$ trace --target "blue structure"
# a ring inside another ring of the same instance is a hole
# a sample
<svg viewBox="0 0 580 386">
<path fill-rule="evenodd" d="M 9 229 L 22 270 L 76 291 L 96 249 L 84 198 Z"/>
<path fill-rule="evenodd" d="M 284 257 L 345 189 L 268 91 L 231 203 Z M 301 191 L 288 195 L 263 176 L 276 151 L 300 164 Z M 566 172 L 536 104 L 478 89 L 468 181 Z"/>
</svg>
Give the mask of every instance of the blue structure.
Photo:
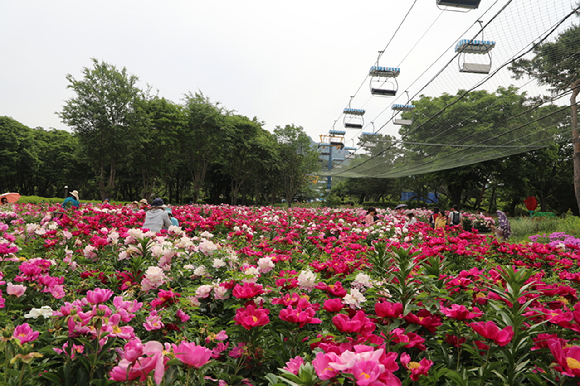
<svg viewBox="0 0 580 386">
<path fill-rule="evenodd" d="M 427 204 L 435 203 L 436 205 L 438 202 L 438 197 L 436 193 L 428 193 L 427 197 L 425 198 L 419 197 L 418 193 L 412 192 L 402 192 L 401 195 L 401 201 L 407 201 L 414 200 L 421 201 Z"/>
</svg>

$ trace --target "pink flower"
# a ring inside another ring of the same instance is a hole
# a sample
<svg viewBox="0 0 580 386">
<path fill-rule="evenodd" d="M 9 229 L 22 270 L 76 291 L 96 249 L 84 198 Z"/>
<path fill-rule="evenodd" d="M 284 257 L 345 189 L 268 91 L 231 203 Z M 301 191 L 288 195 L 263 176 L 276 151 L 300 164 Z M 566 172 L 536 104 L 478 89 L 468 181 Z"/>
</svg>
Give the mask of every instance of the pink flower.
<svg viewBox="0 0 580 386">
<path fill-rule="evenodd" d="M 11 295 L 15 295 L 18 298 L 24 294 L 27 288 L 26 286 L 22 285 L 13 285 L 12 283 L 8 283 L 7 286 L 6 290 L 7 294 Z"/>
<path fill-rule="evenodd" d="M 238 346 L 232 349 L 229 354 L 230 357 L 237 358 L 241 357 L 245 352 L 246 348 L 245 350 L 246 343 L 242 342 L 243 343 L 239 343 Z"/>
<path fill-rule="evenodd" d="M 239 299 L 250 299 L 255 297 L 264 293 L 263 286 L 261 285 L 249 282 L 245 282 L 242 287 L 238 284 L 234 287 L 233 292 L 233 296 Z"/>
<path fill-rule="evenodd" d="M 187 322 L 191 317 L 184 312 L 180 309 L 178 309 L 176 313 L 176 315 L 180 320 L 182 322 Z"/>
<path fill-rule="evenodd" d="M 143 325 L 147 331 L 157 330 L 163 328 L 164 324 L 161 320 L 161 316 L 157 315 L 157 311 L 153 310 L 147 317 L 146 319 L 146 323 L 143 323 Z"/>
<path fill-rule="evenodd" d="M 312 318 L 315 314 L 315 310 L 311 307 L 304 309 L 298 307 L 294 310 L 291 305 L 286 308 L 287 309 L 282 309 L 279 315 L 280 319 L 293 323 L 298 323 L 300 328 L 304 327 L 305 324 L 318 324 L 322 322 L 319 318 Z"/>
<path fill-rule="evenodd" d="M 296 357 L 289 360 L 291 361 L 286 362 L 286 367 L 283 367 L 283 369 L 294 374 L 294 375 L 298 375 L 300 368 L 304 363 L 304 361 L 302 357 L 298 356 Z"/>
<path fill-rule="evenodd" d="M 183 342 L 178 345 L 173 344 L 173 348 L 175 353 L 175 356 L 188 366 L 192 367 L 199 368 L 206 364 L 209 360 L 212 354 L 212 350 L 202 346 L 199 346 L 194 343 Z"/>
<path fill-rule="evenodd" d="M 32 330 L 28 323 L 23 324 L 16 327 L 13 334 L 14 338 L 18 338 L 21 344 L 33 341 L 37 339 L 40 333 L 37 331 Z"/>
<path fill-rule="evenodd" d="M 234 319 L 236 325 L 241 325 L 248 330 L 254 327 L 262 326 L 268 324 L 270 320 L 268 316 L 269 312 L 269 309 L 260 308 L 256 308 L 255 304 L 248 304 L 244 309 L 244 307 L 236 309 L 236 315 Z"/>
<path fill-rule="evenodd" d="M 402 314 L 403 310 L 403 306 L 402 303 L 397 303 L 384 302 L 380 303 L 375 303 L 375 313 L 378 317 L 382 318 L 395 319 L 399 318 Z"/>
<path fill-rule="evenodd" d="M 338 358 L 337 354 L 333 353 L 326 353 L 318 352 L 315 359 L 311 362 L 318 376 L 322 380 L 328 380 L 333 378 L 339 374 L 338 370 L 331 367 L 329 362 L 335 362 Z"/>
<path fill-rule="evenodd" d="M 361 361 L 355 363 L 349 371 L 354 375 L 357 385 L 364 386 L 375 385 L 375 382 L 384 371 L 384 366 L 379 363 L 375 361 Z"/>
<path fill-rule="evenodd" d="M 339 331 L 346 333 L 354 333 L 369 334 L 376 329 L 376 325 L 368 318 L 366 316 L 363 310 L 359 310 L 352 319 L 344 314 L 338 314 L 333 317 L 332 321 Z"/>
<path fill-rule="evenodd" d="M 492 320 L 487 322 L 481 322 L 473 323 L 469 324 L 475 332 L 476 332 L 484 338 L 493 340 L 495 343 L 502 347 L 508 344 L 511 340 L 514 334 L 512 326 L 508 326 L 501 330 L 497 326 Z"/>
<path fill-rule="evenodd" d="M 64 297 L 65 296 L 64 285 L 53 285 L 55 286 L 51 286 L 49 290 L 52 295 L 55 299 L 60 299 Z"/>
<path fill-rule="evenodd" d="M 465 306 L 457 304 L 452 304 L 450 309 L 443 306 L 440 307 L 440 311 L 445 315 L 450 318 L 452 318 L 460 321 L 463 320 L 472 319 L 478 317 L 480 317 L 484 314 L 476 307 L 473 308 L 473 312 L 470 312 Z"/>
<path fill-rule="evenodd" d="M 410 356 L 406 353 L 401 353 L 401 364 L 411 372 L 410 378 L 414 381 L 418 381 L 420 375 L 427 375 L 429 370 L 434 363 L 430 360 L 424 358 L 419 362 L 410 362 Z"/>
<path fill-rule="evenodd" d="M 323 307 L 323 309 L 327 311 L 327 312 L 336 313 L 342 310 L 343 306 L 342 304 L 342 300 L 339 298 L 332 298 L 334 299 L 329 299 L 325 300 Z"/>
<path fill-rule="evenodd" d="M 86 295 L 87 301 L 91 304 L 97 304 L 106 302 L 113 294 L 113 291 L 112 291 L 108 289 L 104 289 L 96 288 L 94 291 L 92 290 L 87 291 L 87 297 Z"/>
<path fill-rule="evenodd" d="M 561 341 L 554 339 L 549 339 L 548 345 L 552 354 L 560 366 L 554 368 L 565 375 L 572 377 L 580 377 L 580 346 L 562 347 Z"/>
<path fill-rule="evenodd" d="M 137 359 L 143 355 L 144 348 L 139 338 L 135 338 L 126 343 L 124 347 L 123 356 L 128 362 L 134 363 Z"/>
</svg>

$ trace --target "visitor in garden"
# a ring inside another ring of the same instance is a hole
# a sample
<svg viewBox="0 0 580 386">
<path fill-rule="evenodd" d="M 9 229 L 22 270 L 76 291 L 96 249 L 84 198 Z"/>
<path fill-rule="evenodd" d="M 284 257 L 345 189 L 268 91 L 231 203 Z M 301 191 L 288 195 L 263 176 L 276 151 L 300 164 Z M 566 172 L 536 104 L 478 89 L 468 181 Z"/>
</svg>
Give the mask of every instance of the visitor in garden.
<svg viewBox="0 0 580 386">
<path fill-rule="evenodd" d="M 501 239 L 503 241 L 507 241 L 512 233 L 510 224 L 506 214 L 503 212 L 498 210 L 497 212 L 498 224 L 497 228 L 492 226 L 491 230 L 495 232 L 497 238 Z"/>
<path fill-rule="evenodd" d="M 135 201 L 134 200 L 131 204 L 131 209 L 133 213 L 134 213 L 138 212 L 140 208 L 139 207 L 139 202 Z"/>
<path fill-rule="evenodd" d="M 172 209 L 169 207 L 168 207 L 165 209 L 168 214 L 169 217 L 172 224 L 173 225 L 175 226 L 179 226 L 179 224 L 178 220 L 174 217 L 172 213 Z"/>
<path fill-rule="evenodd" d="M 378 219 L 376 208 L 372 207 L 369 207 L 365 218 L 365 225 L 368 226 L 374 225 Z"/>
<path fill-rule="evenodd" d="M 429 223 L 432 229 L 433 228 L 434 230 L 437 218 L 442 214 L 439 213 L 439 209 L 438 207 L 434 207 L 433 212 L 430 216 L 429 219 Z"/>
<path fill-rule="evenodd" d="M 166 229 L 173 224 L 169 218 L 168 214 L 165 210 L 165 206 L 163 200 L 160 198 L 155 198 L 151 204 L 151 208 L 147 210 L 145 220 L 143 224 L 142 228 L 146 228 L 153 232 L 157 233 L 162 229 Z"/>
<path fill-rule="evenodd" d="M 406 211 L 407 220 L 403 228 L 404 230 L 408 230 L 408 228 L 409 226 L 414 224 L 418 221 L 416 217 L 414 216 L 414 212 L 411 210 L 407 210 L 409 211 Z"/>
<path fill-rule="evenodd" d="M 140 200 L 140 209 L 145 210 L 149 207 L 147 199 L 144 198 Z"/>
<path fill-rule="evenodd" d="M 1 201 L 1 205 L 4 206 L 8 206 L 9 204 L 9 203 L 6 197 L 2 197 Z"/>
<path fill-rule="evenodd" d="M 64 209 L 68 209 L 72 207 L 77 208 L 80 206 L 78 191 L 77 190 L 73 190 L 70 194 L 70 196 L 66 198 L 63 202 L 61 206 Z"/>
<path fill-rule="evenodd" d="M 461 219 L 462 221 L 461 213 L 460 213 L 458 205 L 454 205 L 452 211 L 450 211 L 448 219 L 449 225 L 455 226 L 463 224 L 462 223 Z"/>
<path fill-rule="evenodd" d="M 445 212 L 443 211 L 442 210 L 439 214 L 439 215 L 435 220 L 434 229 L 445 229 L 445 228 L 447 224 L 447 216 Z"/>
</svg>

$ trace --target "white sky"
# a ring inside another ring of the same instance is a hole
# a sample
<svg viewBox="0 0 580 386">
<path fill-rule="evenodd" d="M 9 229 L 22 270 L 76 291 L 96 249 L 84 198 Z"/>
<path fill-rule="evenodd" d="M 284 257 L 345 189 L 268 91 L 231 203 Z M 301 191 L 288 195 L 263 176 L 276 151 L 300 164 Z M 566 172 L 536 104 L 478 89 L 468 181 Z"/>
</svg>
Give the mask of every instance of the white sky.
<svg viewBox="0 0 580 386">
<path fill-rule="evenodd" d="M 75 95 L 67 88 L 66 73 L 82 79 L 82 67 L 91 67 L 93 57 L 122 68 L 139 77 L 143 89 L 148 83 L 164 97 L 178 103 L 183 94 L 200 90 L 212 100 L 251 118 L 255 116 L 266 123 L 265 128 L 272 131 L 276 125 L 294 124 L 302 126 L 315 141 L 332 127 L 376 60 L 378 51 L 386 46 L 413 2 L 409 0 L 354 1 L 300 0 L 285 2 L 274 0 L 165 1 L 137 0 L 50 0 L 0 1 L 0 115 L 9 116 L 30 127 L 67 129 L 54 112 L 61 111 L 64 101 Z M 449 48 L 462 37 L 472 37 L 477 30 L 469 28 L 496 0 L 483 0 L 480 9 L 464 13 L 439 11 L 435 0 L 419 0 L 380 61 L 381 66 L 397 66 L 435 19 L 440 18 L 402 64 L 398 99 L 370 97 L 367 80 L 358 93 L 351 107 L 367 109 L 367 123 L 392 103 L 407 103 L 404 91 L 408 86 L 412 95 L 419 90 L 442 64 L 435 68 L 414 85 L 409 86 L 444 52 L 447 60 L 454 54 Z M 381 125 L 391 117 L 390 110 L 376 122 Z M 498 0 L 495 10 L 508 0 Z M 485 39 L 495 39 L 493 32 Z M 335 128 L 343 129 L 341 120 Z"/>
</svg>

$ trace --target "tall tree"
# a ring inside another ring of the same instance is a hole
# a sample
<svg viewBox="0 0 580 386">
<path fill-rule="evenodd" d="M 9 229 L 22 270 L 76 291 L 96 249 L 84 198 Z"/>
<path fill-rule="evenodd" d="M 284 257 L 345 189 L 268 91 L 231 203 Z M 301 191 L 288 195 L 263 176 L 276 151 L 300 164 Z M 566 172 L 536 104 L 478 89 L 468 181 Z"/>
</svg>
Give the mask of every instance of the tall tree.
<svg viewBox="0 0 580 386">
<path fill-rule="evenodd" d="M 134 130 L 143 118 L 142 112 L 137 108 L 137 102 L 142 99 L 143 93 L 136 85 L 138 78 L 128 73 L 125 68 L 119 70 L 113 65 L 93 59 L 93 68 L 83 67 L 83 80 L 76 80 L 70 73 L 66 77 L 69 82 L 68 87 L 75 92 L 76 96 L 66 101 L 62 111 L 58 113 L 64 123 L 68 124 L 78 134 L 79 142 L 87 156 L 97 177 L 101 199 L 115 195 L 117 170 L 124 157 Z"/>
<path fill-rule="evenodd" d="M 19 191 L 24 194 L 34 194 L 34 180 L 35 172 L 39 170 L 40 164 L 38 156 L 38 147 L 33 134 L 33 130 L 9 117 L 0 117 L 0 177 L 0 189 L 3 191 Z"/>
<path fill-rule="evenodd" d="M 301 126 L 287 125 L 283 128 L 279 126 L 274 129 L 274 134 L 279 146 L 279 155 L 280 165 L 279 174 L 284 190 L 285 197 L 290 207 L 294 197 L 299 190 L 309 183 L 309 179 L 308 174 L 312 174 L 319 169 L 319 165 L 318 160 L 319 154 L 311 145 L 312 141 Z"/>
<path fill-rule="evenodd" d="M 510 68 L 517 80 L 526 75 L 537 80 L 539 84 L 548 86 L 556 93 L 571 90 L 570 102 L 571 116 L 571 126 L 573 149 L 574 188 L 577 204 L 580 211 L 580 139 L 578 127 L 578 109 L 576 99 L 580 90 L 580 26 L 572 26 L 559 35 L 555 41 L 539 44 L 534 47 L 534 57 L 530 59 L 521 59 L 515 62 Z M 578 3 L 576 11 L 580 8 Z"/>
<path fill-rule="evenodd" d="M 217 103 L 212 103 L 209 98 L 200 93 L 190 93 L 185 96 L 185 106 L 188 119 L 187 124 L 183 126 L 179 132 L 180 154 L 187 162 L 187 166 L 193 181 L 193 197 L 195 203 L 199 199 L 201 188 L 204 182 L 209 166 L 219 158 L 221 154 L 221 147 L 223 139 L 227 136 L 227 128 L 225 122 L 225 116 L 230 114 Z"/>
</svg>

